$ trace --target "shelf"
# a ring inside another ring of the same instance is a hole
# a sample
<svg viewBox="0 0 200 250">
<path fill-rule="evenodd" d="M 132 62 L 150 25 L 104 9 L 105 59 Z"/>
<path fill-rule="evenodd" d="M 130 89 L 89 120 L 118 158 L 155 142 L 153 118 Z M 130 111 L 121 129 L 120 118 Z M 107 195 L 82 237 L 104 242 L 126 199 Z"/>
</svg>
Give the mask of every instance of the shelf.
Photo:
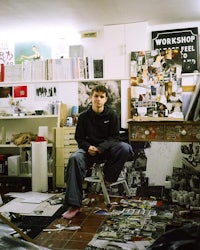
<svg viewBox="0 0 200 250">
<path fill-rule="evenodd" d="M 72 82 L 88 82 L 101 81 L 118 80 L 130 80 L 130 77 L 118 77 L 116 78 L 100 78 L 84 79 L 78 79 L 56 80 L 49 80 L 27 81 L 14 81 L 4 82 L 0 82 L 0 86 L 4 86 L 7 85 L 12 86 L 19 84 L 29 84 L 48 83 L 46 84 L 55 83 Z"/>
<path fill-rule="evenodd" d="M 130 76 L 124 77 L 126 76 L 121 76 L 123 77 L 118 77 L 104 78 L 100 78 L 82 79 L 69 79 L 51 80 L 40 80 L 34 81 L 36 80 L 30 81 L 22 81 L 24 80 L 18 81 L 12 81 L 6 82 L 8 81 L 2 82 L 0 82 L 0 86 L 4 86 L 7 85 L 12 86 L 20 84 L 34 84 L 45 83 L 49 84 L 54 83 L 71 82 L 88 82 L 101 81 L 118 80 L 130 80 Z M 182 73 L 182 76 L 196 76 L 200 75 L 199 71 L 194 73 Z"/>
<path fill-rule="evenodd" d="M 17 148 L 26 148 L 31 147 L 31 144 L 16 145 L 14 144 L 0 144 L 0 149 L 1 147 L 6 148 L 7 147 L 8 148 L 12 148 L 10 147 Z M 47 146 L 47 147 L 51 147 L 54 145 L 52 143 L 48 143 Z"/>
<path fill-rule="evenodd" d="M 200 74 L 199 72 L 195 72 L 191 73 L 182 73 L 182 76 L 199 76 Z"/>
<path fill-rule="evenodd" d="M 15 116 L 9 115 L 11 116 L 0 116 L 0 121 L 1 119 L 4 120 L 2 119 L 6 120 L 21 119 L 33 119 L 48 118 L 58 118 L 58 115 L 36 115 L 20 116 Z"/>
</svg>

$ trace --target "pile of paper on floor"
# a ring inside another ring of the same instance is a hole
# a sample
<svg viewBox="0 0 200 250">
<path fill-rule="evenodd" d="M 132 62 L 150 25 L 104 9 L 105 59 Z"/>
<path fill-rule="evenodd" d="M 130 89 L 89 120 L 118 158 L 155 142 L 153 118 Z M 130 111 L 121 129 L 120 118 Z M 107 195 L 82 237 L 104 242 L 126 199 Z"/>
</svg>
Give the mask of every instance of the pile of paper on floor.
<svg viewBox="0 0 200 250">
<path fill-rule="evenodd" d="M 7 203 L 2 205 L 0 208 L 0 213 L 4 212 L 8 212 L 13 213 L 29 216 L 53 216 L 56 211 L 63 205 L 61 204 L 57 204 L 51 205 L 51 204 L 50 200 L 57 194 L 53 194 L 34 192 L 27 192 L 23 193 L 14 192 L 6 194 L 14 198 L 13 199 Z"/>
</svg>

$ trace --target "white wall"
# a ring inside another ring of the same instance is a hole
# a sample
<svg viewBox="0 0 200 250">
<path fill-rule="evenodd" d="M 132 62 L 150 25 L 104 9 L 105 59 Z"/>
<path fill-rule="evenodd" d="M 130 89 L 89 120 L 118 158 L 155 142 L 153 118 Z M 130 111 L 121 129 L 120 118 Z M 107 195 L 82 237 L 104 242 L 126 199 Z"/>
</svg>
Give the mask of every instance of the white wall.
<svg viewBox="0 0 200 250">
<path fill-rule="evenodd" d="M 146 176 L 149 177 L 149 185 L 163 185 L 167 175 L 171 176 L 173 169 L 173 167 L 178 167 L 179 169 L 182 165 L 181 160 L 181 143 L 177 142 L 152 142 L 150 148 L 145 149 L 145 152 L 148 160 L 147 161 L 147 167 Z"/>
<path fill-rule="evenodd" d="M 78 104 L 78 82 L 56 82 L 54 83 L 39 83 L 35 84 L 33 83 L 19 84 L 22 85 L 27 85 L 28 89 L 28 97 L 26 98 L 20 98 L 22 99 L 21 106 L 24 111 L 32 111 L 41 109 L 46 110 L 48 109 L 48 103 L 51 101 L 59 101 L 63 103 L 67 104 L 67 108 L 70 115 L 70 110 L 72 106 L 77 106 Z M 42 86 L 56 86 L 58 95 L 57 97 L 36 97 L 34 93 L 35 93 L 35 89 L 38 84 Z M 0 111 L 5 110 L 9 112 L 10 108 L 9 104 L 9 99 L 7 98 L 0 98 Z"/>
<path fill-rule="evenodd" d="M 80 39 L 80 43 L 83 45 L 84 49 L 84 55 L 89 57 L 93 57 L 95 59 L 102 59 L 104 58 L 104 54 L 103 37 L 103 29 L 97 32 L 97 37 L 95 38 L 82 38 Z"/>
</svg>

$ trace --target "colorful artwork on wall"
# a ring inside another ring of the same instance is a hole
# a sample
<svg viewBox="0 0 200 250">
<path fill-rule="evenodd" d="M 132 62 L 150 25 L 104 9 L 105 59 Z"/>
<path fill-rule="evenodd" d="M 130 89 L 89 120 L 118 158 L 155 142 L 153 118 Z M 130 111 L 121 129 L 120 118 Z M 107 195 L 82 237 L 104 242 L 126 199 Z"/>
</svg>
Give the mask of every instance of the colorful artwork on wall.
<svg viewBox="0 0 200 250">
<path fill-rule="evenodd" d="M 15 43 L 15 62 L 16 64 L 20 64 L 25 61 L 45 60 L 51 58 L 51 44 L 50 46 L 47 42 L 33 41 L 31 42 L 25 42 Z"/>
<path fill-rule="evenodd" d="M 184 118 L 181 110 L 182 94 L 182 75 L 181 77 L 182 67 L 181 54 L 179 50 L 175 49 L 168 49 L 164 51 L 157 50 L 143 51 L 135 51 L 131 52 L 130 72 L 131 74 L 131 116 L 138 116 L 163 117 Z"/>
</svg>

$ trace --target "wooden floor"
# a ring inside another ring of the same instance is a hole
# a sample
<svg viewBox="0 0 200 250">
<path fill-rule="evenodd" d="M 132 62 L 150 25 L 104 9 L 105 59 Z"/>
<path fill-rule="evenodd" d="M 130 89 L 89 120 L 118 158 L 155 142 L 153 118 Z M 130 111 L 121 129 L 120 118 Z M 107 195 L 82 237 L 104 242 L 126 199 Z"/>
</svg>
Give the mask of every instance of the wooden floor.
<svg viewBox="0 0 200 250">
<path fill-rule="evenodd" d="M 80 229 L 72 231 L 66 230 L 56 231 L 52 232 L 44 231 L 37 236 L 34 240 L 35 244 L 54 250 L 59 250 L 68 249 L 66 250 L 75 249 L 85 249 L 88 243 L 93 237 L 106 218 L 106 215 L 99 215 L 94 212 L 100 209 L 109 211 L 113 207 L 107 208 L 102 195 L 90 195 L 89 200 L 90 198 L 90 204 L 83 206 L 81 211 L 76 217 L 71 220 L 69 225 L 69 221 L 61 217 L 54 220 L 46 229 L 52 229 L 57 227 L 55 226 L 59 224 L 65 226 L 70 225 L 68 226 L 80 226 Z M 123 197 L 111 197 L 111 202 L 118 202 Z"/>
</svg>

